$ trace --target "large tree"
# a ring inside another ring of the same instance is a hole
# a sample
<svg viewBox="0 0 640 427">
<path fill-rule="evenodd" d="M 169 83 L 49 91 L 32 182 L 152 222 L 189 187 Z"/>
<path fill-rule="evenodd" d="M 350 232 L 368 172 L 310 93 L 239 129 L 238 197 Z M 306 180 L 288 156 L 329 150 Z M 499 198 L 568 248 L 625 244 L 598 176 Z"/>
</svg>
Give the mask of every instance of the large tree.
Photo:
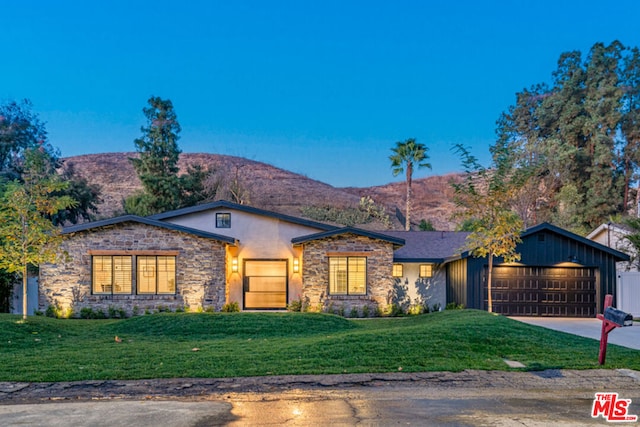
<svg viewBox="0 0 640 427">
<path fill-rule="evenodd" d="M 186 174 L 178 176 L 179 169 L 178 162 L 181 151 L 178 145 L 179 135 L 181 129 L 171 101 L 152 96 L 148 101 L 149 106 L 144 108 L 143 112 L 147 120 L 147 125 L 141 128 L 143 135 L 134 141 L 139 157 L 130 159 L 143 185 L 143 190 L 131 196 L 124 201 L 125 212 L 144 216 L 192 205 L 209 197 L 204 188 L 203 182 L 209 172 L 198 166 L 190 167 Z"/>
<path fill-rule="evenodd" d="M 415 169 L 423 168 L 427 168 L 431 169 L 431 164 L 427 162 L 429 155 L 427 154 L 428 148 L 424 144 L 416 142 L 415 138 L 410 138 L 404 141 L 400 141 L 396 142 L 396 146 L 391 149 L 393 153 L 390 158 L 393 177 L 405 172 L 406 194 L 406 199 L 405 228 L 407 231 L 411 229 L 411 222 L 410 222 L 412 199 L 412 177 Z"/>
<path fill-rule="evenodd" d="M 29 150 L 38 150 L 41 156 L 42 167 L 39 173 L 42 178 L 58 173 L 68 184 L 65 189 L 58 190 L 56 196 L 69 196 L 78 202 L 71 207 L 62 210 L 50 218 L 57 224 L 76 223 L 82 220 L 87 221 L 94 219 L 100 199 L 100 190 L 98 186 L 89 184 L 61 159 L 59 151 L 49 143 L 45 125 L 32 110 L 32 104 L 28 99 L 20 102 L 11 101 L 0 105 L 0 178 L 7 180 L 13 180 L 24 181 L 25 165 L 25 153 Z M 28 172 L 34 174 L 33 170 Z"/>
<path fill-rule="evenodd" d="M 0 267 L 9 273 L 17 273 L 22 276 L 23 286 L 23 320 L 27 315 L 27 270 L 29 265 L 37 265 L 44 262 L 51 262 L 55 260 L 60 239 L 59 227 L 54 224 L 50 218 L 60 210 L 72 207 L 75 203 L 69 195 L 54 195 L 69 186 L 56 174 L 47 174 L 49 158 L 45 150 L 27 149 L 24 153 L 25 162 L 21 181 L 15 180 L 5 183 L 2 188 L 0 211 Z"/>
<path fill-rule="evenodd" d="M 494 259 L 501 257 L 505 263 L 519 260 L 520 256 L 516 251 L 517 244 L 521 242 L 520 236 L 523 229 L 523 222 L 516 212 L 511 209 L 512 200 L 526 181 L 524 170 L 513 170 L 513 157 L 506 151 L 494 152 L 494 161 L 491 168 L 486 168 L 480 165 L 475 157 L 463 145 L 456 145 L 456 151 L 460 155 L 465 171 L 464 179 L 460 182 L 452 184 L 455 192 L 455 202 L 459 209 L 458 216 L 466 225 L 471 232 L 467 238 L 466 247 L 473 256 L 487 258 L 488 267 L 487 288 L 488 311 L 493 312 L 492 284 Z"/>
<path fill-rule="evenodd" d="M 508 149 L 517 156 L 516 168 L 524 164 L 537 168 L 533 180 L 520 195 L 518 212 L 525 221 L 550 221 L 580 233 L 588 231 L 612 215 L 627 212 L 631 206 L 629 193 L 640 159 L 639 148 L 640 122 L 637 111 L 640 87 L 638 49 L 628 49 L 617 41 L 607 45 L 595 43 L 585 57 L 578 51 L 562 53 L 550 84 L 540 83 L 516 94 L 516 103 L 498 119 L 496 150 Z"/>
</svg>

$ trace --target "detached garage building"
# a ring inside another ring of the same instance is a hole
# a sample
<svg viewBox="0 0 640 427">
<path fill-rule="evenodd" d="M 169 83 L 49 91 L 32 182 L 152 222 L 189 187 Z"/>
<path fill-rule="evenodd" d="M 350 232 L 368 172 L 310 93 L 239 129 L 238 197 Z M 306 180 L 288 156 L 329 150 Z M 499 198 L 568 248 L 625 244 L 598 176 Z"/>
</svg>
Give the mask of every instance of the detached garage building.
<svg viewBox="0 0 640 427">
<path fill-rule="evenodd" d="M 500 259 L 494 259 L 493 280 L 493 311 L 504 315 L 525 316 L 593 317 L 602 312 L 604 297 L 608 293 L 616 296 L 616 262 L 629 260 L 628 255 L 547 223 L 543 223 L 529 229 L 522 234 L 522 243 L 518 245 L 517 252 L 521 254 L 521 260 L 516 263 L 505 263 Z M 487 279 L 488 268 L 487 259 L 474 257 L 468 252 L 464 252 L 447 264 L 447 301 L 463 305 L 467 308 L 487 309 L 488 294 Z"/>
</svg>

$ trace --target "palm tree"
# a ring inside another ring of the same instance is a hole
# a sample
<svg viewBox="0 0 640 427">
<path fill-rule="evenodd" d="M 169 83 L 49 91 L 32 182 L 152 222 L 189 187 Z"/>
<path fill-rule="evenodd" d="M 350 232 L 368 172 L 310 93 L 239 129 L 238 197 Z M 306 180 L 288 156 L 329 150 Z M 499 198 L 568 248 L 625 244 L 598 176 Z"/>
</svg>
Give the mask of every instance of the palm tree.
<svg viewBox="0 0 640 427">
<path fill-rule="evenodd" d="M 410 231 L 411 190 L 412 178 L 414 168 L 421 168 L 425 167 L 431 169 L 431 164 L 426 162 L 429 158 L 427 154 L 428 149 L 424 144 L 416 142 L 415 138 L 410 138 L 405 141 L 397 141 L 395 147 L 391 149 L 394 154 L 390 156 L 392 171 L 394 177 L 405 171 L 406 173 L 406 208 L 405 229 Z"/>
</svg>

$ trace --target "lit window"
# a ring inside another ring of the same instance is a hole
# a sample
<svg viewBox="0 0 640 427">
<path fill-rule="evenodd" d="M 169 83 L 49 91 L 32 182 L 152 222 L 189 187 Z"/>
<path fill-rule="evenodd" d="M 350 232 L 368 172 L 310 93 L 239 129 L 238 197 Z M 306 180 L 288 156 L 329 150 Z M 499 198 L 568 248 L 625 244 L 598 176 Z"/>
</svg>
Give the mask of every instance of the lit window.
<svg viewBox="0 0 640 427">
<path fill-rule="evenodd" d="M 432 264 L 421 264 L 419 268 L 419 276 L 425 278 L 429 278 L 433 276 L 433 268 Z"/>
<path fill-rule="evenodd" d="M 403 265 L 401 264 L 393 264 L 393 271 L 392 273 L 393 277 L 402 277 L 403 275 Z"/>
<path fill-rule="evenodd" d="M 229 213 L 216 213 L 216 228 L 230 228 L 231 226 L 231 214 Z"/>
<path fill-rule="evenodd" d="M 132 256 L 92 256 L 92 285 L 93 293 L 98 294 L 131 294 L 132 290 Z"/>
<path fill-rule="evenodd" d="M 329 257 L 329 293 L 335 295 L 362 295 L 366 294 L 366 257 Z"/>
<path fill-rule="evenodd" d="M 137 294 L 174 294 L 176 290 L 175 283 L 175 257 L 171 256 L 137 256 Z"/>
</svg>

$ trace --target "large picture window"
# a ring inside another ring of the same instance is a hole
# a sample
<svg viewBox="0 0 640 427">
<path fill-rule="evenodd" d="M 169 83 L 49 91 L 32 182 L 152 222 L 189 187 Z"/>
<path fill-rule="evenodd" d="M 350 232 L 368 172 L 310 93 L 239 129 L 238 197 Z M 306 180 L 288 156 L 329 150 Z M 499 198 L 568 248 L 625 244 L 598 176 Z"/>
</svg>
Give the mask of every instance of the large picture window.
<svg viewBox="0 0 640 427">
<path fill-rule="evenodd" d="M 366 257 L 329 257 L 329 293 L 335 295 L 361 295 L 366 294 L 366 267 L 367 261 Z"/>
<path fill-rule="evenodd" d="M 175 293 L 175 257 L 169 256 L 137 256 L 137 290 L 138 294 L 171 294 Z"/>
<path fill-rule="evenodd" d="M 93 293 L 100 294 L 131 294 L 132 290 L 132 256 L 94 256 L 92 268 L 93 282 Z"/>
<path fill-rule="evenodd" d="M 92 255 L 92 290 L 94 294 L 176 294 L 176 257 L 174 256 L 134 254 L 135 255 Z"/>
</svg>

